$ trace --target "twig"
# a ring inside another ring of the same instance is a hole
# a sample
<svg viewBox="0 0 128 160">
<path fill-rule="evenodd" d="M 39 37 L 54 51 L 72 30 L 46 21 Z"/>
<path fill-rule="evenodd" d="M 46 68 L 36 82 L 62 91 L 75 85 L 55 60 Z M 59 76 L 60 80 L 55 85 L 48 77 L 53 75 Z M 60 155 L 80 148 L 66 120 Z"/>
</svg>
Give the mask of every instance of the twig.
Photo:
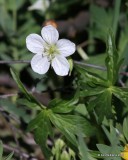
<svg viewBox="0 0 128 160">
<path fill-rule="evenodd" d="M 19 155 L 26 159 L 30 158 L 33 160 L 38 160 L 36 158 L 31 158 L 31 157 L 31 155 L 30 157 L 27 153 L 23 152 L 20 152 L 20 154 L 18 149 L 11 146 L 9 146 L 5 144 L 3 144 L 4 149 L 9 150 L 7 151 L 15 152 L 13 153 L 17 155 L 21 154 Z"/>
<path fill-rule="evenodd" d="M 17 146 L 17 149 L 20 155 L 20 160 L 22 160 L 23 159 L 22 152 L 20 148 L 20 145 L 18 140 L 17 137 L 16 132 L 17 134 L 17 129 L 10 123 L 7 124 L 10 126 L 10 127 L 15 141 Z"/>
<path fill-rule="evenodd" d="M 16 128 L 9 122 L 11 117 L 11 119 L 14 119 L 14 117 L 12 117 L 8 114 L 5 113 L 7 112 L 3 112 L 5 111 L 1 108 L 0 107 L 0 111 L 6 120 L 7 122 L 8 120 L 8 124 L 12 131 L 13 136 L 17 145 L 17 148 L 12 147 L 5 144 L 3 144 L 4 149 L 8 150 L 9 151 L 13 152 L 21 158 L 19 159 L 25 159 L 38 160 L 34 158 L 33 158 L 29 155 L 28 154 L 23 152 L 20 148 L 20 146 L 16 135 L 17 131 L 17 128 Z"/>
<path fill-rule="evenodd" d="M 7 60 L 9 61 L 0 61 L 0 64 L 12 64 L 25 63 L 30 63 L 30 61 L 26 60 L 15 60 L 11 61 Z"/>
<path fill-rule="evenodd" d="M 2 107 L 0 107 L 0 111 L 3 116 L 8 119 L 10 118 L 11 119 L 15 120 L 19 125 L 20 123 L 19 119 L 16 119 L 18 118 L 13 115 L 9 114 L 7 114 L 5 113 L 6 109 L 5 111 Z M 9 118 L 8 118 L 8 117 L 9 117 Z"/>
<path fill-rule="evenodd" d="M 89 41 L 85 41 L 79 44 L 77 47 L 82 47 L 82 48 L 90 44 L 94 44 L 96 42 L 93 40 L 91 41 L 87 40 Z"/>
<path fill-rule="evenodd" d="M 116 35 L 119 21 L 120 11 L 121 0 L 116 0 L 114 5 L 114 9 L 113 22 L 113 30 L 116 37 Z"/>
<path fill-rule="evenodd" d="M 93 68 L 101 70 L 106 70 L 106 68 L 96 65 L 85 63 L 78 61 L 74 61 L 75 64 L 83 65 L 84 66 Z M 30 61 L 26 60 L 16 60 L 12 61 L 0 61 L 0 64 L 11 64 L 24 63 L 30 63 Z"/>
<path fill-rule="evenodd" d="M 10 119 L 13 119 L 8 115 L 10 114 L 6 114 L 8 113 L 1 111 L 3 112 L 1 112 L 5 119 L 8 123 L 9 126 L 11 130 L 15 141 L 17 146 L 17 150 L 18 150 L 20 155 L 21 151 L 20 146 L 19 144 L 19 141 L 18 141 L 16 133 L 17 133 L 17 129 L 12 125 Z M 20 157 L 20 160 L 22 160 L 23 157 Z"/>
<path fill-rule="evenodd" d="M 62 87 L 63 88 L 58 88 L 51 90 L 52 89 L 45 90 L 41 92 L 29 91 L 27 91 L 31 94 L 37 93 L 38 94 L 50 92 L 62 92 L 66 89 L 72 90 L 71 89 L 71 87 L 68 87 L 68 86 L 64 88 Z M 0 96 L 1 99 L 5 99 L 11 97 L 20 95 L 21 92 L 16 92 L 18 93 L 13 93 L 1 95 Z"/>
<path fill-rule="evenodd" d="M 0 95 L 0 98 L 5 99 L 10 97 L 17 96 L 19 94 L 17 93 L 12 93 L 10 94 Z"/>
<path fill-rule="evenodd" d="M 84 63 L 85 62 L 74 61 L 75 64 L 78 64 L 84 66 L 93 68 L 105 71 L 108 70 L 104 67 L 92 64 Z"/>
<path fill-rule="evenodd" d="M 119 82 L 121 86 L 121 87 L 125 87 L 125 83 L 122 83 L 124 82 L 120 79 L 119 78 Z"/>
</svg>

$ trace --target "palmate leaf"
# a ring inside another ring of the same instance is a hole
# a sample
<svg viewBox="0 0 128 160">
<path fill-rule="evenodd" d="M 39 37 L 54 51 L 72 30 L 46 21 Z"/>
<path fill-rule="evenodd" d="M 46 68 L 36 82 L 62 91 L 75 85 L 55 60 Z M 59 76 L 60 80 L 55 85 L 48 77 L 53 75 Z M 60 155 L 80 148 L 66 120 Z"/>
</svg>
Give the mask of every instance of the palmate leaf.
<svg viewBox="0 0 128 160">
<path fill-rule="evenodd" d="M 112 24 L 113 18 L 113 10 L 109 8 L 108 9 L 106 12 L 105 8 L 102 7 L 94 4 L 95 3 L 92 3 L 90 9 L 91 16 L 91 20 L 94 25 L 88 29 L 90 30 L 91 28 L 92 35 L 96 38 L 100 39 L 105 40 L 107 33 L 108 28 L 110 28 Z"/>
<path fill-rule="evenodd" d="M 111 89 L 114 95 L 115 96 L 119 99 L 128 107 L 128 89 L 126 88 L 112 87 L 112 89 Z"/>
<path fill-rule="evenodd" d="M 85 141 L 84 143 L 84 139 L 80 134 L 78 138 L 80 139 L 78 139 L 79 143 L 80 159 L 83 160 L 95 160 L 97 159 L 93 158 L 89 152 L 89 149 L 87 147 Z"/>
<path fill-rule="evenodd" d="M 90 87 L 85 87 L 87 88 L 81 91 L 80 92 L 79 96 L 80 94 L 80 97 L 84 97 L 87 96 L 85 97 L 91 96 L 95 96 L 103 93 L 104 92 L 104 88 L 102 87 L 97 87 L 97 86 L 92 88 Z"/>
<path fill-rule="evenodd" d="M 76 91 L 76 92 L 72 99 L 70 100 L 64 100 L 58 99 L 54 99 L 51 101 L 50 102 L 48 105 L 49 108 L 52 108 L 52 111 L 55 113 L 68 113 L 72 111 L 73 110 L 75 110 L 77 102 L 78 102 L 79 92 L 80 91 Z"/>
<path fill-rule="evenodd" d="M 110 133 L 103 125 L 103 129 L 106 135 L 109 140 L 111 145 L 109 146 L 108 146 L 104 144 L 97 144 L 97 147 L 102 154 L 112 154 L 116 156 L 108 156 L 104 157 L 105 159 L 106 160 L 113 160 L 111 159 L 116 160 L 121 160 L 121 157 L 117 155 L 119 155 L 120 154 L 122 147 L 119 146 L 120 142 L 119 143 L 119 138 L 116 132 L 116 129 L 112 126 L 110 126 Z"/>
<path fill-rule="evenodd" d="M 91 97 L 87 99 L 89 104 L 88 109 L 89 111 L 93 111 L 93 108 L 98 116 L 99 123 L 100 122 L 101 122 L 105 115 L 107 118 L 111 118 L 112 116 L 112 95 L 116 96 L 119 99 L 125 103 L 126 106 L 128 103 L 128 94 L 126 90 L 127 89 L 122 89 L 114 86 L 117 80 L 118 76 L 119 69 L 121 65 L 123 60 L 119 60 L 119 58 L 117 50 L 116 50 L 114 37 L 111 31 L 109 31 L 109 33 L 107 41 L 107 56 L 106 60 L 107 72 L 107 79 L 102 78 L 102 77 L 97 74 L 90 72 L 89 72 L 84 68 L 77 65 L 75 66 L 77 71 L 82 75 L 82 78 L 79 78 L 78 83 L 78 85 L 80 89 L 80 97 Z M 94 97 L 93 99 L 91 98 Z"/>
<path fill-rule="evenodd" d="M 28 126 L 28 131 L 34 131 L 34 135 L 36 143 L 40 145 L 44 154 L 47 159 L 50 157 L 51 153 L 47 145 L 47 140 L 48 136 L 53 137 L 53 129 L 51 124 L 53 124 L 67 139 L 69 141 L 75 146 L 77 147 L 77 142 L 76 135 L 77 137 L 80 131 L 82 135 L 83 136 L 87 136 L 94 135 L 96 128 L 91 125 L 86 119 L 80 116 L 76 115 L 72 115 L 60 114 L 62 115 L 53 112 L 52 109 L 45 109 L 38 114 L 36 118 L 31 121 Z"/>
<path fill-rule="evenodd" d="M 86 81 L 96 85 L 104 86 L 108 86 L 107 81 L 99 75 L 95 73 L 87 71 L 86 69 L 77 65 L 75 65 L 76 70 L 83 76 L 88 80 Z"/>
<path fill-rule="evenodd" d="M 112 92 L 108 89 L 104 89 L 102 93 L 97 96 L 93 101 L 91 101 L 88 107 L 89 112 L 90 111 L 93 111 L 93 108 L 98 116 L 98 119 L 99 123 L 102 122 L 102 121 L 105 115 L 107 118 L 111 118 L 112 116 L 112 109 L 111 105 L 112 97 Z"/>
<path fill-rule="evenodd" d="M 50 108 L 52 105 L 53 109 L 52 107 L 53 112 L 58 113 L 68 113 L 72 111 L 73 110 L 75 110 L 76 106 L 75 105 L 78 101 L 79 100 L 74 101 L 74 104 L 73 101 L 71 103 L 68 101 L 61 100 L 55 99 L 51 101 L 49 105 Z"/>
<path fill-rule="evenodd" d="M 71 143 L 77 146 L 77 142 L 75 136 L 79 134 L 80 131 L 83 135 L 84 136 L 89 136 L 93 134 L 94 134 L 94 133 L 96 129 L 95 127 L 92 127 L 90 123 L 84 118 L 80 116 L 76 115 L 62 115 L 62 114 L 60 115 L 52 112 L 52 113 L 49 118 L 50 118 L 51 122 L 60 130 Z"/>
<path fill-rule="evenodd" d="M 128 142 L 128 117 L 124 119 L 123 124 L 123 131 L 124 135 Z"/>
<path fill-rule="evenodd" d="M 29 105 L 29 107 L 38 106 L 40 106 L 42 108 L 43 107 L 41 103 L 36 100 L 33 96 L 33 95 L 28 92 L 20 80 L 20 79 L 17 73 L 12 69 L 10 69 L 11 73 L 13 78 L 17 84 L 21 92 L 22 92 L 26 99 L 26 102 L 29 102 L 25 104 L 27 105 L 28 103 Z M 30 104 L 31 102 L 31 106 Z"/>
<path fill-rule="evenodd" d="M 34 135 L 36 143 L 40 145 L 43 152 L 46 158 L 47 158 L 48 160 L 51 155 L 51 153 L 48 147 L 46 142 L 47 142 L 48 135 L 49 136 L 53 137 L 53 132 L 51 124 L 49 120 L 49 110 L 44 110 L 38 114 L 36 118 L 31 121 L 28 126 L 28 131 L 32 131 L 32 130 L 34 131 Z"/>
</svg>

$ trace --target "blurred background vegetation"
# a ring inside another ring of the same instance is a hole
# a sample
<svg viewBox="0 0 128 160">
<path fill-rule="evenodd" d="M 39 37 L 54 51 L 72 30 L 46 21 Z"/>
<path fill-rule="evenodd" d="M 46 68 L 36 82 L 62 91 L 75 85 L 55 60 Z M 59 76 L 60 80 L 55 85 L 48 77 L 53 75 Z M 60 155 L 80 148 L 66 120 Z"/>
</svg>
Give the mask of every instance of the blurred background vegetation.
<svg viewBox="0 0 128 160">
<path fill-rule="evenodd" d="M 124 86 L 122 85 L 128 86 L 127 76 L 128 52 L 128 5 L 127 1 L 113 0 L 41 0 L 0 0 L 0 138 L 3 142 L 3 146 L 8 155 L 14 148 L 16 154 L 15 155 L 17 159 L 34 159 L 31 157 L 36 157 L 35 159 L 43 160 L 43 155 L 40 149 L 35 143 L 31 134 L 25 132 L 27 124 L 35 115 L 37 111 L 32 111 L 20 105 L 20 103 L 16 102 L 16 98 L 19 94 L 22 98 L 18 89 L 10 74 L 10 66 L 19 72 L 21 80 L 29 91 L 43 104 L 47 105 L 52 98 L 60 98 L 69 99 L 75 91 L 75 80 L 77 79 L 74 69 L 71 75 L 63 78 L 56 75 L 52 69 L 45 75 L 39 75 L 33 72 L 31 68 L 27 63 L 13 64 L 9 64 L 8 61 L 19 60 L 30 60 L 33 55 L 26 49 L 25 38 L 31 33 L 35 33 L 40 34 L 41 28 L 48 24 L 54 25 L 58 30 L 60 34 L 60 38 L 67 38 L 77 44 L 77 52 L 72 56 L 73 60 L 93 64 L 104 67 L 104 62 L 106 55 L 105 53 L 106 49 L 105 42 L 107 37 L 108 29 L 112 28 L 116 38 L 116 43 L 120 58 L 125 58 L 121 72 L 119 85 Z M 106 77 L 106 72 L 101 70 L 97 70 L 94 68 L 88 68 L 88 70 L 100 73 L 104 77 Z"/>
</svg>

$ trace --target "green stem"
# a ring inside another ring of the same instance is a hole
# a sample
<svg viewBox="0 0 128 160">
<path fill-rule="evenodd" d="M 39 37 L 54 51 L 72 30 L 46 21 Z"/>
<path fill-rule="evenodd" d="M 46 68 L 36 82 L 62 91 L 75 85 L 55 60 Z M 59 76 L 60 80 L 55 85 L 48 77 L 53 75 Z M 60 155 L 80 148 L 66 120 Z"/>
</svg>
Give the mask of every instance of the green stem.
<svg viewBox="0 0 128 160">
<path fill-rule="evenodd" d="M 17 27 L 17 12 L 16 7 L 16 3 L 15 1 L 15 5 L 12 12 L 13 16 L 13 28 L 16 33 Z"/>
<path fill-rule="evenodd" d="M 115 0 L 114 14 L 113 19 L 113 31 L 115 35 L 116 36 L 118 24 L 119 17 L 120 9 L 121 0 Z"/>
<path fill-rule="evenodd" d="M 94 38 L 92 30 L 93 26 L 93 22 L 91 17 L 90 19 L 89 26 L 91 29 L 89 29 L 89 39 L 88 40 L 92 42 L 93 40 L 94 42 Z M 92 43 L 87 47 L 89 48 L 87 48 L 89 53 L 92 54 L 95 49 L 95 45 Z M 90 10 L 89 8 L 90 12 L 91 14 L 91 10 L 92 4 L 90 4 Z"/>
</svg>

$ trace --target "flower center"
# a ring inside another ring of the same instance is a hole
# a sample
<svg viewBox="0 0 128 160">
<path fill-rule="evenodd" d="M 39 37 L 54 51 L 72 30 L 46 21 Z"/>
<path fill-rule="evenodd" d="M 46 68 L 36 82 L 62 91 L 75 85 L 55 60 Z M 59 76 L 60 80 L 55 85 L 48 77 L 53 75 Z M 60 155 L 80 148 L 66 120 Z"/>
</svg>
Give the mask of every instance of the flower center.
<svg viewBox="0 0 128 160">
<path fill-rule="evenodd" d="M 56 54 L 59 54 L 59 52 L 56 45 L 48 45 L 46 46 L 45 47 L 45 54 L 48 58 L 50 62 L 53 58 L 54 58 Z"/>
<path fill-rule="evenodd" d="M 50 46 L 50 47 L 48 51 L 49 54 L 51 55 L 57 52 L 57 49 L 55 45 L 54 45 Z"/>
</svg>

